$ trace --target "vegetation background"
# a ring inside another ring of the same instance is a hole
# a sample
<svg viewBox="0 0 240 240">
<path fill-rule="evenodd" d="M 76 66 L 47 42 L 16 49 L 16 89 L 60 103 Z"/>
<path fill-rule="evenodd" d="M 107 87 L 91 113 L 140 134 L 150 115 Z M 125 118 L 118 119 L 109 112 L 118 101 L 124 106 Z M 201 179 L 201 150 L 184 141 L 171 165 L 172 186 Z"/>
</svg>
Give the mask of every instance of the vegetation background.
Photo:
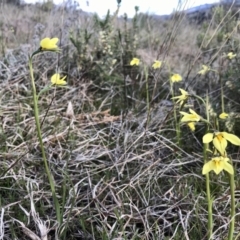
<svg viewBox="0 0 240 240">
<path fill-rule="evenodd" d="M 203 164 L 202 145 L 202 137 L 205 131 L 204 125 L 198 124 L 194 133 L 185 125 L 181 126 L 180 143 L 176 133 L 176 124 L 173 113 L 174 107 L 169 81 L 171 74 L 178 73 L 183 77 L 183 82 L 173 84 L 175 95 L 179 95 L 179 87 L 203 97 L 209 96 L 209 114 L 216 118 L 221 112 L 221 91 L 224 90 L 224 100 L 225 110 L 231 117 L 226 121 L 218 122 L 221 127 L 240 136 L 239 119 L 240 63 L 239 46 L 239 10 L 235 4 L 214 6 L 207 15 L 197 14 L 190 18 L 182 6 L 178 6 L 177 11 L 168 18 L 160 17 L 139 13 L 137 5 L 135 16 L 131 19 L 126 16 L 117 16 L 121 1 L 116 2 L 116 12 L 111 13 L 106 11 L 106 17 L 102 19 L 95 15 L 82 12 L 71 8 L 57 7 L 50 1 L 41 4 L 29 5 L 22 5 L 17 1 L 1 1 L 0 6 L 0 157 L 1 161 L 0 182 L 0 239 L 12 240 L 17 239 L 117 240 L 128 239 L 134 240 L 207 239 L 207 203 L 205 197 L 205 178 L 201 174 Z M 59 37 L 61 54 L 46 53 L 36 58 L 33 64 L 38 92 L 49 84 L 50 78 L 56 71 L 67 76 L 67 88 L 52 88 L 49 92 L 42 94 L 39 100 L 39 108 L 45 147 L 61 207 L 62 225 L 57 224 L 50 187 L 47 180 L 38 143 L 34 119 L 28 63 L 28 56 L 39 47 L 40 40 L 46 37 Z M 229 221 L 229 211 L 230 199 L 227 177 L 223 174 L 216 177 L 213 173 L 211 185 L 214 198 L 213 206 L 214 216 L 214 239 L 226 239 Z M 239 175 L 239 155 L 238 148 L 230 148 L 236 172 L 236 215 L 235 237 L 240 230 L 239 211 L 240 206 Z M 204 116 L 205 112 L 201 103 L 194 98 L 189 103 L 193 109 Z M 197 74 L 204 64 L 210 66 L 212 70 L 204 76 Z M 154 70 L 151 65 L 156 59 L 163 62 L 162 68 Z M 138 57 L 142 63 L 138 66 L 129 66 L 133 57 Z M 234 52 L 237 56 L 233 60 L 226 57 L 229 52 Z"/>
</svg>

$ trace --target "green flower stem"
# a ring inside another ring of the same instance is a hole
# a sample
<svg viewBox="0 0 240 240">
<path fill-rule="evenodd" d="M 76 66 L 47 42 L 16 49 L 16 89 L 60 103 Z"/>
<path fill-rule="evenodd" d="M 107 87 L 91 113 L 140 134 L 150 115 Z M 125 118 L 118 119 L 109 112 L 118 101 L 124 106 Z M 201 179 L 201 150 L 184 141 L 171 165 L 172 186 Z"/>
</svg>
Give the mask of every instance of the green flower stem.
<svg viewBox="0 0 240 240">
<path fill-rule="evenodd" d="M 208 240 L 211 240 L 212 238 L 213 227 L 213 223 L 212 208 L 213 200 L 211 197 L 210 184 L 210 180 L 209 173 L 207 173 L 206 176 L 206 190 L 208 206 Z M 208 161 L 207 152 L 207 150 L 209 146 L 208 142 L 207 144 L 204 144 L 203 154 L 204 156 L 204 164 Z M 206 103 L 202 98 L 198 98 L 201 99 L 205 104 L 206 110 L 206 114 L 207 118 L 206 123 L 210 122 L 209 121 L 210 115 L 209 117 L 209 112 L 207 111 L 208 107 L 209 99 L 208 101 L 208 96 L 207 94 Z M 209 128 L 209 124 L 206 124 L 206 133 L 207 133 Z"/>
<path fill-rule="evenodd" d="M 221 91 L 221 106 L 222 110 L 221 108 L 222 112 L 225 112 L 224 107 L 225 109 L 224 102 L 224 93 L 223 84 L 221 76 L 220 77 Z"/>
<path fill-rule="evenodd" d="M 231 199 L 231 218 L 229 231 L 228 236 L 228 240 L 232 240 L 233 238 L 234 229 L 235 221 L 235 188 L 234 177 L 234 173 L 233 175 L 229 174 L 230 185 Z"/>
<path fill-rule="evenodd" d="M 47 160 L 45 151 L 44 149 L 42 137 L 40 123 L 39 119 L 38 102 L 38 97 L 36 92 L 36 88 L 34 79 L 32 63 L 32 59 L 33 55 L 29 59 L 29 65 L 31 80 L 32 91 L 34 106 L 34 111 L 35 121 L 37 129 L 37 133 L 39 141 L 43 159 L 46 173 L 47 173 L 48 180 L 50 185 L 56 212 L 57 218 L 58 223 L 60 224 L 62 223 L 60 211 L 60 208 L 58 200 L 56 196 L 55 186 L 54 183 L 53 178 L 50 171 Z"/>
<path fill-rule="evenodd" d="M 150 107 L 149 92 L 148 76 L 148 71 L 146 67 L 144 68 L 146 83 L 146 93 L 147 109 L 147 115 L 146 128 L 146 130 L 148 126 L 150 121 L 150 109 L 151 111 Z"/>
<path fill-rule="evenodd" d="M 176 131 L 177 143 L 180 148 L 181 145 L 181 135 L 180 124 L 177 118 L 177 115 L 176 106 L 175 104 L 173 108 L 174 114 L 175 125 Z M 169 76 L 170 86 L 170 91 L 172 95 L 172 98 L 175 97 L 174 91 L 173 88 L 173 83 L 170 79 L 171 79 L 171 73 Z M 167 62 L 166 65 L 169 71 L 170 74 L 171 72 L 171 68 Z"/>
<path fill-rule="evenodd" d="M 191 95 L 191 96 L 200 100 L 204 105 L 205 107 L 206 105 L 206 101 L 205 103 L 204 99 L 197 95 Z"/>
<path fill-rule="evenodd" d="M 174 114 L 174 119 L 176 124 L 175 127 L 176 129 L 177 143 L 180 148 L 181 145 L 181 140 L 180 136 L 181 138 L 180 126 L 179 122 L 177 118 L 177 114 L 176 107 L 174 104 L 174 110 L 173 108 Z M 174 83 L 170 82 L 170 88 L 172 96 L 172 98 L 175 97 L 173 88 L 173 84 Z"/>
<path fill-rule="evenodd" d="M 207 173 L 206 176 L 206 190 L 208 206 L 208 240 L 211 240 L 212 238 L 213 225 L 212 208 L 213 199 L 211 199 L 210 186 L 210 182 L 209 173 Z M 204 163 L 208 162 L 207 161 L 207 151 L 206 151 L 208 146 L 207 145 L 209 144 L 204 144 Z"/>
</svg>

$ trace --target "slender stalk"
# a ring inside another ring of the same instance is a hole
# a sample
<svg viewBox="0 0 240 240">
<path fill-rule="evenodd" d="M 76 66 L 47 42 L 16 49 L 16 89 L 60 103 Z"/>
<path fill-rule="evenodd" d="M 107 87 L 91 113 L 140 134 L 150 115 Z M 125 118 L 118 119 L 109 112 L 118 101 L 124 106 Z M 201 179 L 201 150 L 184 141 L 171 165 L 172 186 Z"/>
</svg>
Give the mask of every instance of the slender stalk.
<svg viewBox="0 0 240 240">
<path fill-rule="evenodd" d="M 221 108 L 222 112 L 225 112 L 224 107 L 224 91 L 222 79 L 221 75 L 220 76 L 221 93 L 221 106 L 222 110 Z"/>
<path fill-rule="evenodd" d="M 174 110 L 173 108 L 174 113 L 175 127 L 176 129 L 177 143 L 180 148 L 181 145 L 181 141 L 180 136 L 181 138 L 180 126 L 177 116 L 176 106 L 174 104 Z M 172 97 L 176 96 L 174 95 L 173 84 L 174 83 L 170 82 L 170 89 Z"/>
<path fill-rule="evenodd" d="M 54 183 L 53 178 L 50 171 L 47 160 L 46 155 L 43 144 L 42 136 L 41 132 L 41 128 L 39 119 L 38 102 L 37 94 L 36 89 L 34 77 L 33 73 L 32 58 L 31 56 L 29 59 L 29 65 L 31 80 L 32 93 L 33 97 L 34 108 L 34 112 L 35 122 L 37 130 L 37 134 L 40 145 L 43 160 L 48 179 L 51 189 L 53 199 L 55 207 L 57 218 L 58 223 L 61 224 L 62 222 L 62 220 L 60 212 L 60 208 L 58 200 L 56 196 L 55 186 Z"/>
<path fill-rule="evenodd" d="M 148 76 L 148 71 L 145 67 L 144 72 L 145 72 L 146 86 L 146 93 L 147 109 L 147 117 L 146 128 L 147 130 L 148 126 L 150 119 L 150 109 L 151 111 L 150 106 L 149 91 Z"/>
<path fill-rule="evenodd" d="M 230 187 L 231 197 L 231 217 L 230 226 L 228 234 L 228 240 L 232 240 L 233 238 L 234 229 L 235 221 L 235 188 L 234 177 L 234 173 L 233 175 L 229 174 Z"/>
<path fill-rule="evenodd" d="M 210 240 L 212 239 L 213 225 L 212 206 L 213 200 L 211 197 L 210 184 L 210 180 L 209 173 L 207 173 L 206 176 L 206 190 L 208 206 L 208 240 Z M 208 144 L 204 144 L 203 154 L 204 156 L 204 164 L 208 161 L 207 154 Z M 208 94 L 206 94 L 207 96 L 206 100 L 206 104 L 205 105 L 207 110 L 208 108 L 208 102 L 209 104 Z M 206 114 L 207 120 L 206 122 L 209 122 L 209 113 L 206 109 Z M 207 133 L 209 128 L 209 124 L 206 124 L 206 133 Z"/>
<path fill-rule="evenodd" d="M 210 182 L 209 173 L 207 173 L 206 176 L 206 190 L 208 206 L 208 240 L 211 240 L 212 238 L 213 225 L 212 208 L 213 199 L 211 199 L 210 186 Z M 207 145 L 209 144 L 204 144 L 204 163 L 208 162 L 207 161 L 207 153 L 206 151 L 208 146 Z"/>
</svg>

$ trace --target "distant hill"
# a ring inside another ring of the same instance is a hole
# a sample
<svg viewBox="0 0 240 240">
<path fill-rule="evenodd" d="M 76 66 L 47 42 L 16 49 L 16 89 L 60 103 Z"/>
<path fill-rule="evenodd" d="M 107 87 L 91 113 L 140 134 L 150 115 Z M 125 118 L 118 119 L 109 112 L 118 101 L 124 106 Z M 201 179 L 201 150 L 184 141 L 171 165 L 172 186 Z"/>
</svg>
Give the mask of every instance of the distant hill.
<svg viewBox="0 0 240 240">
<path fill-rule="evenodd" d="M 223 6 L 227 8 L 230 8 L 228 7 L 232 6 L 233 0 L 223 0 L 218 2 L 210 4 L 204 4 L 184 10 L 184 11 L 186 14 L 186 16 L 190 22 L 200 24 L 204 21 L 212 18 L 213 9 L 218 6 Z M 235 0 L 233 7 L 233 10 L 239 10 L 240 4 L 240 0 Z"/>
<path fill-rule="evenodd" d="M 190 8 L 186 10 L 185 10 L 187 18 L 192 22 L 199 24 L 205 20 L 211 19 L 212 15 L 212 11 L 217 5 L 218 7 L 220 3 L 214 3 L 210 4 L 205 4 L 198 6 Z"/>
<path fill-rule="evenodd" d="M 208 10 L 212 9 L 213 6 L 219 5 L 219 3 L 216 3 L 212 4 L 205 4 L 198 6 L 190 8 L 186 10 L 185 10 L 187 14 L 191 14 L 193 13 L 205 11 L 210 11 Z"/>
<path fill-rule="evenodd" d="M 205 20 L 211 18 L 211 13 L 213 8 L 219 5 L 221 3 L 217 2 L 219 3 L 205 4 L 203 4 L 198 6 L 187 9 L 179 12 L 180 13 L 184 12 L 186 15 L 186 16 L 191 22 L 200 23 Z M 174 13 L 167 15 L 155 15 L 157 14 L 150 15 L 155 19 L 164 20 L 168 20 L 172 18 L 176 13 L 175 11 Z"/>
</svg>

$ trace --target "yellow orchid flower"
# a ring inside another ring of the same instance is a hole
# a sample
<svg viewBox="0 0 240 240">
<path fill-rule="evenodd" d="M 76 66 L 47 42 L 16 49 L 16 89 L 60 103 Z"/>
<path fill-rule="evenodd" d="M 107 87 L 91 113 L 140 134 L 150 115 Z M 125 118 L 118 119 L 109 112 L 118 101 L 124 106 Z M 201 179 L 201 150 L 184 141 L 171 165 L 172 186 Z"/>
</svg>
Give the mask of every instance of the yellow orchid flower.
<svg viewBox="0 0 240 240">
<path fill-rule="evenodd" d="M 172 83 L 173 82 L 174 84 L 174 82 L 178 82 L 182 81 L 182 79 L 181 75 L 177 74 L 173 74 L 170 79 Z"/>
<path fill-rule="evenodd" d="M 189 93 L 186 91 L 180 88 L 179 89 L 182 95 L 173 97 L 172 99 L 179 99 L 175 102 L 178 103 L 180 103 L 180 108 L 188 98 L 189 97 Z"/>
<path fill-rule="evenodd" d="M 180 111 L 180 114 L 184 115 L 182 119 L 181 118 L 181 122 L 196 122 L 200 121 L 201 117 L 194 111 L 191 109 L 189 109 L 190 114 L 185 112 Z"/>
<path fill-rule="evenodd" d="M 228 118 L 228 114 L 224 112 L 220 114 L 219 117 L 220 119 L 224 119 Z"/>
<path fill-rule="evenodd" d="M 230 60 L 236 57 L 236 54 L 233 54 L 233 52 L 229 52 L 227 55 L 227 56 Z"/>
<path fill-rule="evenodd" d="M 64 80 L 66 77 L 66 76 L 62 78 L 60 78 L 60 74 L 57 73 L 55 74 L 51 77 L 51 81 L 52 85 L 65 85 L 68 83 Z"/>
<path fill-rule="evenodd" d="M 161 61 L 155 60 L 152 66 L 154 69 L 157 69 L 161 67 L 162 63 Z"/>
<path fill-rule="evenodd" d="M 47 38 L 45 38 L 41 40 L 40 45 L 42 51 L 47 51 L 47 50 L 51 51 L 58 50 L 57 42 L 60 40 L 57 38 L 51 38 L 53 39 Z"/>
<path fill-rule="evenodd" d="M 214 133 L 208 133 L 203 136 L 203 143 L 208 143 L 213 142 L 214 147 L 219 151 L 222 156 L 225 156 L 226 150 L 226 149 L 228 142 L 226 141 L 228 141 L 235 145 L 240 146 L 240 139 L 236 136 L 233 134 L 232 134 L 225 132 L 218 132 Z"/>
<path fill-rule="evenodd" d="M 140 64 L 140 60 L 137 58 L 133 58 L 130 63 L 131 66 L 135 66 L 134 65 L 138 66 Z"/>
<path fill-rule="evenodd" d="M 204 75 L 212 69 L 210 67 L 206 65 L 202 65 L 202 70 L 199 71 L 198 74 L 203 75 Z"/>
<path fill-rule="evenodd" d="M 220 156 L 221 157 L 216 157 L 211 159 L 209 162 L 205 163 L 202 170 L 202 174 L 204 175 L 208 173 L 212 170 L 217 174 L 218 174 L 223 170 L 227 171 L 229 174 L 233 175 L 234 172 L 233 167 L 228 161 L 229 161 L 229 158 L 224 157 Z"/>
</svg>

